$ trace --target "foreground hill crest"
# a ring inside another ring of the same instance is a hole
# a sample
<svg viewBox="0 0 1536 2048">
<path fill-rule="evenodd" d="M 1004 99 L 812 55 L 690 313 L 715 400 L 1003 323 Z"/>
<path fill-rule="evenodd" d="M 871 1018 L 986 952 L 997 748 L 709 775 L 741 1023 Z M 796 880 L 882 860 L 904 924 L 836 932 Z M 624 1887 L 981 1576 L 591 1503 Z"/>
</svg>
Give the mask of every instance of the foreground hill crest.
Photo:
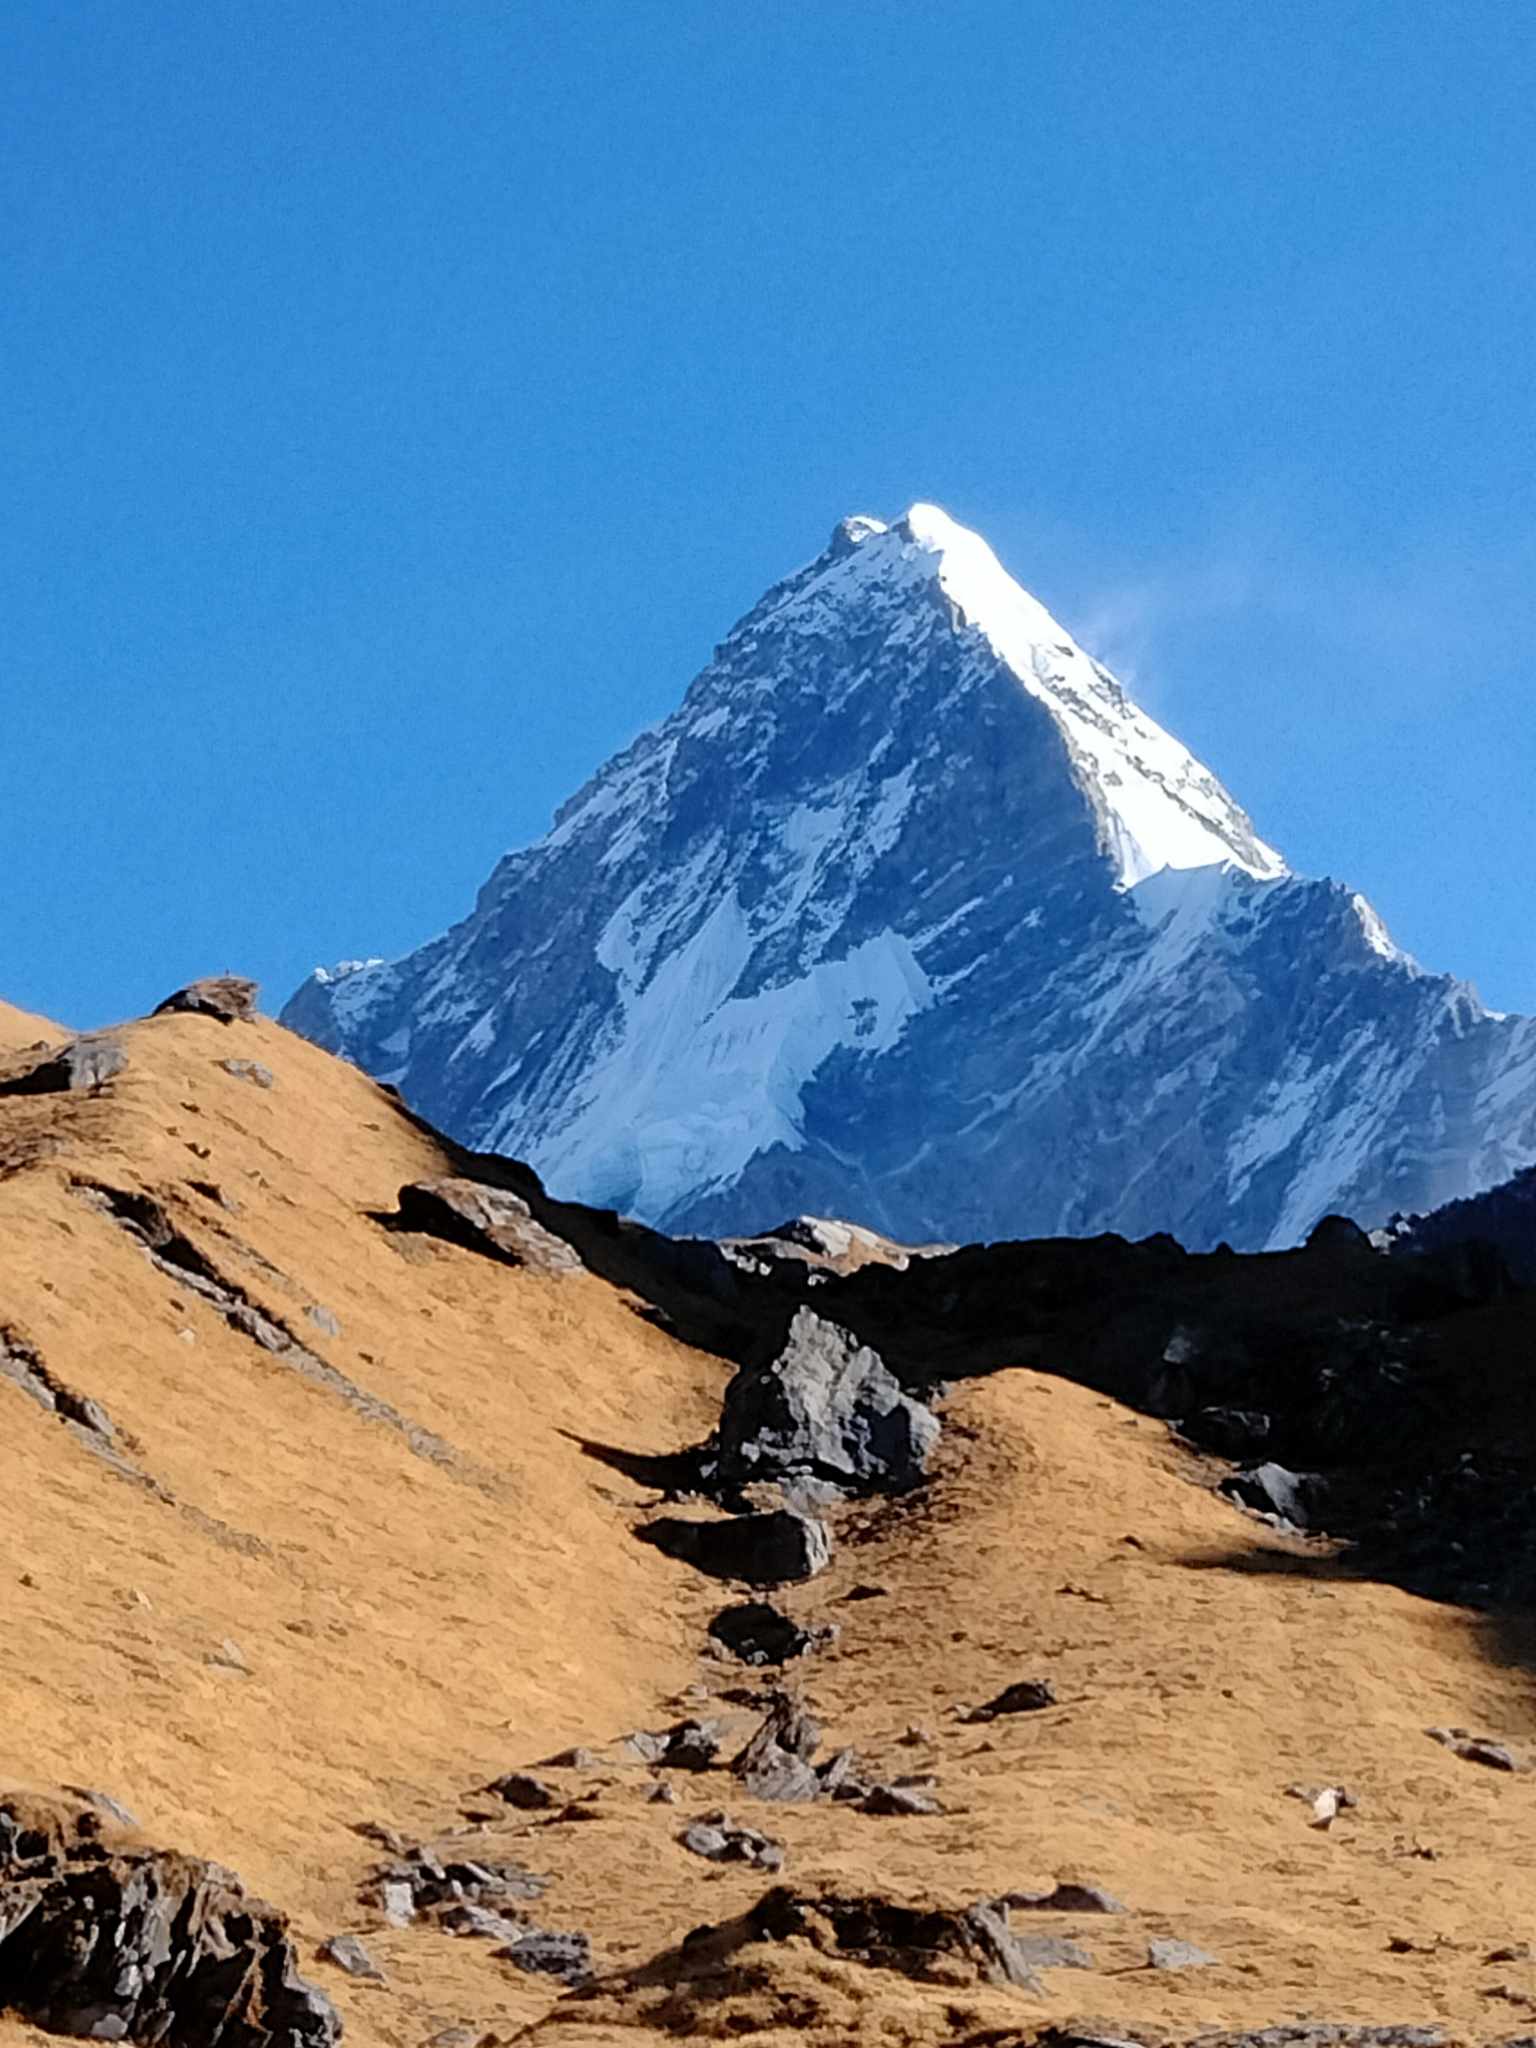
<svg viewBox="0 0 1536 2048">
<path fill-rule="evenodd" d="M 561 811 L 547 838 L 502 860 L 464 923 L 411 955 L 316 974 L 285 1009 L 284 1021 L 398 1086 L 416 1107 L 469 1142 L 527 1157 L 561 1195 L 624 1209 L 675 1230 L 743 1231 L 795 1212 L 850 1215 L 905 1240 L 1168 1229 L 1192 1245 L 1293 1243 L 1332 1208 L 1374 1223 L 1492 1185 L 1536 1154 L 1536 1026 L 1486 1012 L 1470 989 L 1409 961 L 1353 890 L 1291 875 L 1228 792 L 1009 576 L 985 542 L 928 505 L 894 523 L 846 519 L 823 554 L 776 586 L 733 628 L 673 715 L 609 762 Z"/>
</svg>

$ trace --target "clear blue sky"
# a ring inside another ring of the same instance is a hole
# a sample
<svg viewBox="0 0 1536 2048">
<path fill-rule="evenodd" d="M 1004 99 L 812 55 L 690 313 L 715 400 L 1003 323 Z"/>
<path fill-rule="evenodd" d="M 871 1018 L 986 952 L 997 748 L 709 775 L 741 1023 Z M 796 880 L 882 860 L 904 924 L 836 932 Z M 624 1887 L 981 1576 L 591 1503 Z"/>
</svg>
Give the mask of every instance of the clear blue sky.
<svg viewBox="0 0 1536 2048">
<path fill-rule="evenodd" d="M 314 961 L 409 948 L 464 913 L 497 855 L 529 838 L 605 754 L 671 706 L 735 616 L 854 509 L 890 515 L 922 496 L 986 531 L 1005 560 L 1226 780 L 1296 867 L 1345 877 L 1372 897 L 1401 942 L 1506 1007 L 1535 1008 L 1536 562 L 1536 17 L 1516 0 L 945 0 L 763 0 L 11 0 L 0 14 L 3 805 L 4 993 L 79 1024 L 141 1009 L 189 974 L 231 967 L 260 975 L 274 1007 Z"/>
</svg>

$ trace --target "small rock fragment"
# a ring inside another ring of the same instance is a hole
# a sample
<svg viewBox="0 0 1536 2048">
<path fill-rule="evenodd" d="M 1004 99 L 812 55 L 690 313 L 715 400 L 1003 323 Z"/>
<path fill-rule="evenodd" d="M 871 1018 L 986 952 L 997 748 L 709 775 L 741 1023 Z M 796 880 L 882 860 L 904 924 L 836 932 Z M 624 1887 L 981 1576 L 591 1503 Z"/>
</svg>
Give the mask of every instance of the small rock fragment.
<svg viewBox="0 0 1536 2048">
<path fill-rule="evenodd" d="M 588 1937 L 582 1933 L 552 1932 L 533 1929 L 522 1934 L 497 1953 L 525 1973 L 552 1976 L 567 1984 L 576 1985 L 586 1982 L 591 1977 L 591 1952 Z"/>
<path fill-rule="evenodd" d="M 1518 1772 L 1525 1768 L 1506 1746 L 1486 1736 L 1472 1736 L 1465 1729 L 1431 1727 L 1425 1732 L 1460 1759 L 1505 1772 Z"/>
<path fill-rule="evenodd" d="M 306 1308 L 306 1315 L 311 1322 L 328 1337 L 336 1338 L 341 1335 L 341 1323 L 332 1311 L 320 1304 L 312 1304 Z"/>
<path fill-rule="evenodd" d="M 1171 1971 L 1214 1966 L 1217 1959 L 1193 1944 L 1180 1940 L 1163 1938 L 1151 1940 L 1148 1945 L 1148 1968 Z"/>
<path fill-rule="evenodd" d="M 259 1062 L 243 1059 L 227 1059 L 217 1062 L 219 1066 L 233 1077 L 246 1080 L 263 1089 L 271 1089 L 275 1084 L 275 1076 L 270 1068 Z"/>
<path fill-rule="evenodd" d="M 660 1779 L 651 1788 L 647 1796 L 648 1803 L 676 1803 L 676 1794 L 672 1784 Z"/>
<path fill-rule="evenodd" d="M 1056 1704 L 1056 1696 L 1050 1682 L 1043 1680 L 1021 1680 L 1010 1684 L 986 1704 L 972 1708 L 962 1717 L 966 1723 L 984 1723 L 999 1717 L 1039 1711 Z"/>
<path fill-rule="evenodd" d="M 712 1862 L 744 1862 L 763 1869 L 776 1870 L 782 1866 L 784 1855 L 783 1846 L 753 1829 L 735 1823 L 725 1813 L 716 1811 L 705 1815 L 682 1830 L 677 1839 L 684 1848 Z"/>
<path fill-rule="evenodd" d="M 414 1901 L 411 1885 L 402 1879 L 386 1880 L 379 1888 L 379 1900 L 382 1916 L 387 1926 L 402 1927 L 410 1924 L 414 1917 Z"/>
<path fill-rule="evenodd" d="M 331 1961 L 350 1975 L 361 1979 L 380 1982 L 384 1981 L 384 1973 L 360 1940 L 356 1936 L 342 1934 L 330 1938 L 322 1944 L 318 1952 L 321 1958 Z"/>
<path fill-rule="evenodd" d="M 858 1809 L 866 1814 L 881 1816 L 929 1816 L 942 1814 L 945 1810 L 940 1801 L 927 1791 L 911 1786 L 882 1784 L 871 1787 L 858 1802 Z"/>
<path fill-rule="evenodd" d="M 517 1809 L 531 1811 L 548 1809 L 556 1805 L 556 1796 L 553 1790 L 532 1774 L 521 1772 L 511 1772 L 489 1783 L 484 1789 L 500 1797 L 507 1804 Z"/>
<path fill-rule="evenodd" d="M 601 1759 L 594 1751 L 581 1747 L 571 1747 L 543 1760 L 542 1768 L 588 1770 L 600 1767 Z"/>
</svg>

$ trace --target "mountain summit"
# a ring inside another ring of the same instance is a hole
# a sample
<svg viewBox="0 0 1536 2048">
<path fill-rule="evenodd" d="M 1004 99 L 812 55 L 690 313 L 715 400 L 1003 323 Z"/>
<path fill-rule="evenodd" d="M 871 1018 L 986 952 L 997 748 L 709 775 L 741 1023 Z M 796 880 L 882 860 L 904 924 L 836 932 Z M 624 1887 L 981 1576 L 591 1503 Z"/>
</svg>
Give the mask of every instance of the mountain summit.
<svg viewBox="0 0 1536 2048">
<path fill-rule="evenodd" d="M 984 540 L 922 503 L 895 523 L 845 519 L 821 556 L 771 589 L 728 635 L 674 714 L 614 758 L 562 809 L 546 838 L 501 860 L 465 921 L 408 957 L 318 970 L 287 1005 L 283 1021 L 401 1088 L 410 1103 L 469 1143 L 526 1157 L 560 1195 L 631 1212 L 676 1231 L 741 1232 L 797 1212 L 849 1215 L 905 1240 L 1171 1230 L 1188 1244 L 1286 1245 L 1335 1208 L 1371 1223 L 1486 1188 L 1536 1155 L 1536 1022 L 1490 1014 L 1466 985 L 1427 973 L 1394 946 L 1365 899 L 1335 883 L 1294 877 L 1226 790 L 1005 572 Z"/>
</svg>

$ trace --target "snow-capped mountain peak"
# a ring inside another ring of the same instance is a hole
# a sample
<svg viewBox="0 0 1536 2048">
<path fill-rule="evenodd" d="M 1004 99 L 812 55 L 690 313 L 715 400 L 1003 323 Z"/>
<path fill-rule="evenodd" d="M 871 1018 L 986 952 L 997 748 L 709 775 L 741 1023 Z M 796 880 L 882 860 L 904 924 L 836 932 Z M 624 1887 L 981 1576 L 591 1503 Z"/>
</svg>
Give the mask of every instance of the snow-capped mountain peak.
<svg viewBox="0 0 1536 2048">
<path fill-rule="evenodd" d="M 628 1210 L 672 1228 L 746 1232 L 794 1213 L 839 1214 L 911 1242 L 1089 1230 L 1173 1230 L 1191 1244 L 1288 1242 L 1331 1206 L 1372 1221 L 1492 1184 L 1536 1154 L 1536 1025 L 1487 1014 L 1465 988 L 1416 967 L 1352 890 L 1293 877 L 1221 784 L 1005 571 L 986 542 L 930 504 L 915 504 L 897 521 L 845 518 L 822 553 L 773 587 L 731 630 L 672 715 L 613 758 L 560 811 L 549 835 L 499 863 L 463 924 L 404 959 L 314 976 L 287 1007 L 286 1020 L 398 1085 L 418 1108 L 465 1141 L 526 1156 L 559 1194 Z"/>
</svg>

